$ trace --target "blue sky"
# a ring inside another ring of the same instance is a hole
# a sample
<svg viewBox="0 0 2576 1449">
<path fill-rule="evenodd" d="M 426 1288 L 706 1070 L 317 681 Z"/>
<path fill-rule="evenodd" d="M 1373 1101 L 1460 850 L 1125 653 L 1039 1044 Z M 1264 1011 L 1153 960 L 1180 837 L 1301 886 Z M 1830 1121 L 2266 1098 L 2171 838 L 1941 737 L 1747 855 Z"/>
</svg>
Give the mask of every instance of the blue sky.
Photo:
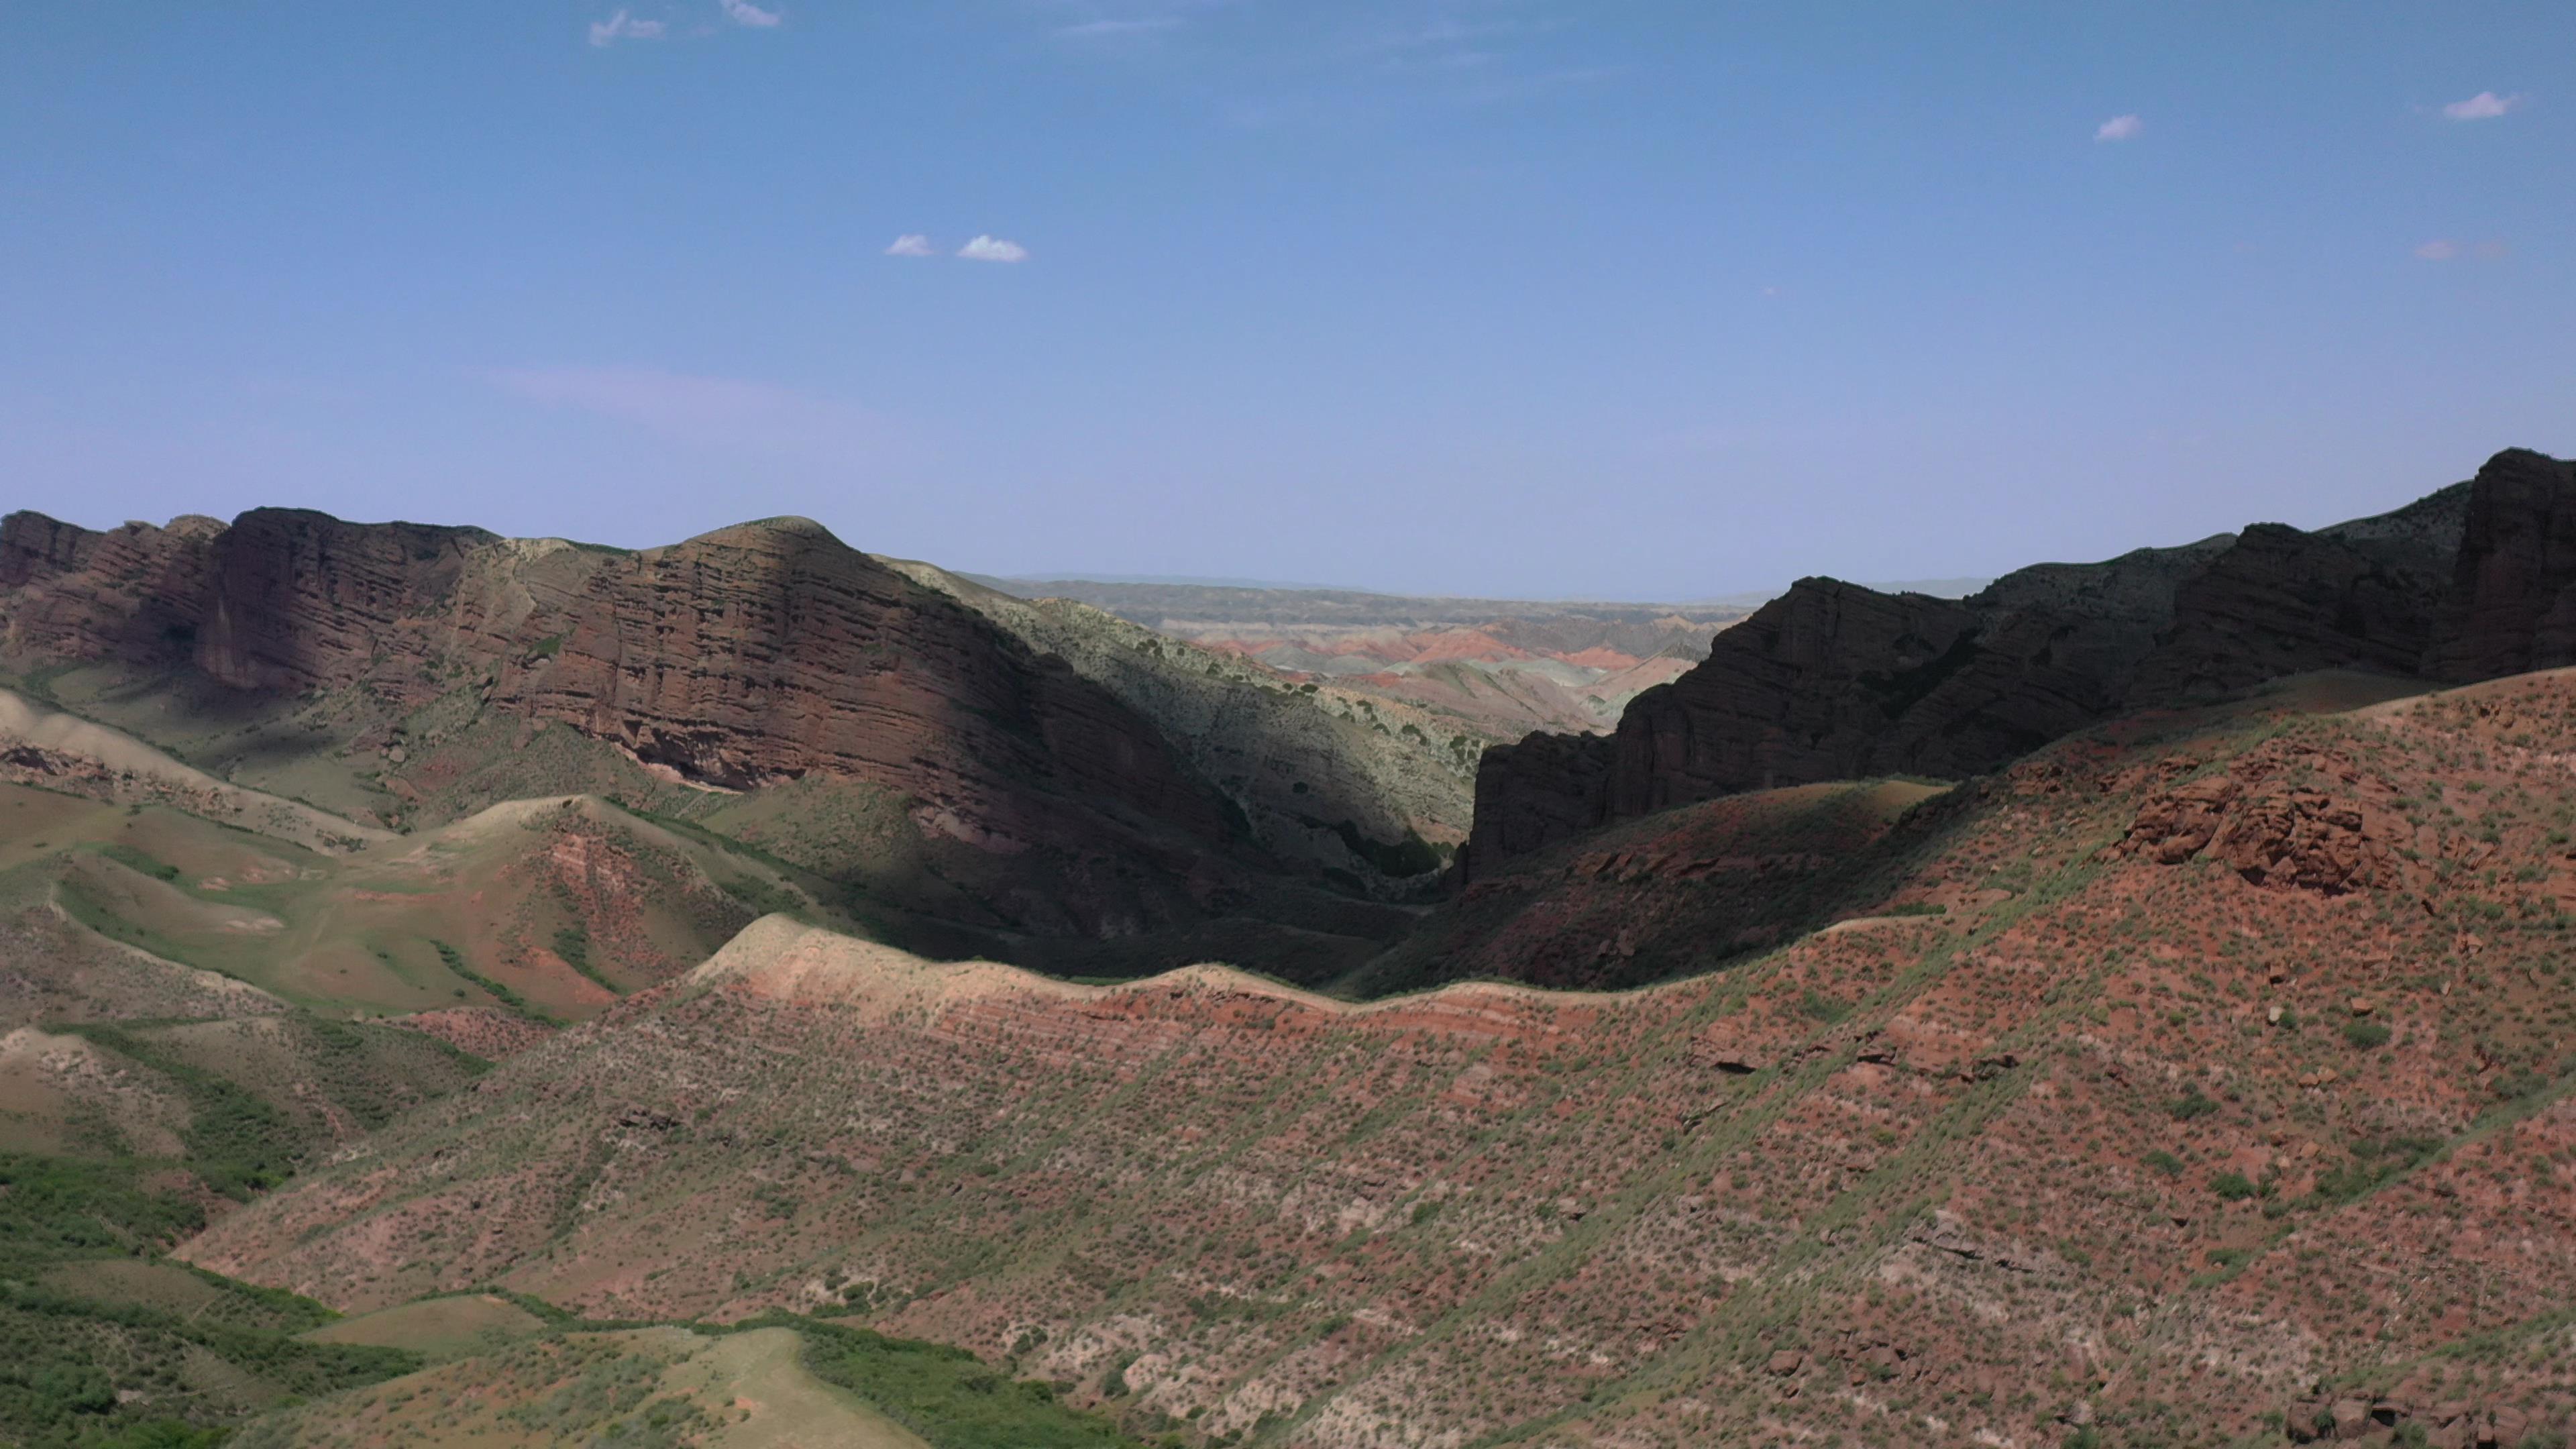
<svg viewBox="0 0 2576 1449">
<path fill-rule="evenodd" d="M 2185 540 L 2261 518 L 2315 525 L 2405 502 L 2513 443 L 2576 454 L 2576 11 L 2555 3 L 1650 3 L 1646 0 L 670 0 L 362 5 L 0 6 L 0 499 L 95 525 L 279 503 L 642 545 L 769 513 L 811 514 L 857 545 L 984 571 L 1218 574 L 1484 594 L 1681 598 L 1770 585 L 1807 573 L 1920 579 Z"/>
</svg>

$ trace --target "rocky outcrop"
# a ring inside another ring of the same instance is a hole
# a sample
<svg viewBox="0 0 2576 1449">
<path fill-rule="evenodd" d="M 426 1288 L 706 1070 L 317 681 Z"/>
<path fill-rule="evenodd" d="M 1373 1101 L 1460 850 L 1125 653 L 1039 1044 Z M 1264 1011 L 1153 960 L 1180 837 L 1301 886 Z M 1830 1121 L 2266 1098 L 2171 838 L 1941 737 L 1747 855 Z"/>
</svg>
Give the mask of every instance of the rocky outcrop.
<svg viewBox="0 0 2576 1449">
<path fill-rule="evenodd" d="M 2179 864 L 2207 854 L 2255 885 L 2336 895 L 2394 884 L 2399 876 L 2387 828 L 2374 829 L 2370 810 L 2317 789 L 2253 785 L 2233 775 L 2221 774 L 2188 781 L 2145 802 L 2119 849 L 2120 854 L 2143 856 L 2162 864 Z"/>
<path fill-rule="evenodd" d="M 114 658 L 161 663 L 185 660 L 196 647 L 196 629 L 212 565 L 211 545 L 224 526 L 212 518 L 182 517 L 165 528 L 134 522 L 101 534 L 28 512 L 0 518 L 0 654 L 40 660 Z"/>
<path fill-rule="evenodd" d="M 1480 758 L 1476 786 L 1477 803 L 1470 842 L 1458 858 L 1462 879 L 1474 880 L 1478 861 L 1501 861 L 1590 830 L 1608 822 L 1608 787 L 1615 742 L 1602 736 L 1534 733 L 1513 745 L 1489 747 Z"/>
<path fill-rule="evenodd" d="M 1219 795 L 1182 766 L 1154 726 L 1052 657 L 1039 657 L 965 608 L 884 568 L 806 520 L 771 520 L 640 553 L 503 539 L 477 529 L 355 524 L 301 510 L 253 510 L 227 528 L 204 519 L 94 533 L 21 512 L 0 530 L 0 650 L 22 667 L 87 660 L 180 671 L 251 697 L 358 688 L 400 710 L 470 687 L 488 708 L 566 724 L 690 781 L 731 789 L 819 774 L 868 781 L 906 796 L 924 828 L 1003 854 L 1039 847 L 1115 850 L 1125 837 L 1164 839 L 1192 850 L 1231 848 L 1232 834 Z"/>
<path fill-rule="evenodd" d="M 2090 565 L 2042 565 L 2016 572 L 1963 601 L 1886 594 L 1828 579 L 1808 579 L 1716 639 L 1709 659 L 1672 684 L 1639 695 L 1608 739 L 1535 735 L 1484 757 L 1468 871 L 1488 871 L 1505 859 L 1614 821 L 1731 792 L 1843 778 L 1904 774 L 1956 777 L 1988 772 L 2046 742 L 2124 713 L 2218 697 L 2289 675 L 2334 667 L 2460 681 L 2576 662 L 2576 467 L 2517 449 L 2495 456 L 2475 478 L 2392 512 L 2310 533 L 2278 524 Z"/>
<path fill-rule="evenodd" d="M 2007 577 L 1965 601 L 1888 594 L 1830 579 L 1808 579 L 1714 640 L 1710 658 L 1681 679 L 1638 696 L 1611 737 L 1537 735 L 1487 753 L 1481 770 L 1469 872 L 1601 824 L 1737 791 L 1875 775 L 1957 776 L 1985 771 L 2101 717 L 2124 697 L 2129 678 L 2171 620 L 2175 584 L 2233 542 L 2223 537 L 2180 549 L 2140 551 L 2094 567 L 2041 566 Z"/>
<path fill-rule="evenodd" d="M 405 524 L 352 524 L 308 510 L 257 509 L 243 515 L 211 543 L 212 571 L 196 623 L 195 665 L 228 687 L 295 693 L 344 685 L 379 673 L 393 657 L 424 663 L 442 641 L 422 626 L 443 613 L 470 555 L 497 540 L 482 530 Z"/>
<path fill-rule="evenodd" d="M 2353 668 L 2399 675 L 2414 673 L 2431 639 L 2433 614 L 2445 591 L 2450 551 L 2417 548 L 2411 539 L 2348 541 L 2329 532 L 2309 533 L 2278 524 L 2256 524 L 2176 592 L 2173 624 L 2155 652 L 2141 665 L 2128 693 L 2132 699 L 2158 703 L 2233 692 L 2276 678 L 2322 668 Z M 2452 517 L 2451 539 L 2458 538 L 2458 489 L 2425 501 Z"/>
<path fill-rule="evenodd" d="M 2459 1398 L 2425 1402 L 2396 1396 L 2355 1394 L 2315 1396 L 2292 1404 L 2283 1418 L 2288 1442 L 2353 1441 L 2425 1445 L 2432 1449 L 2515 1449 L 2526 1444 L 2564 1443 L 2576 1420 L 2564 1414 L 2538 1413 L 2511 1405 L 2484 1405 Z"/>
<path fill-rule="evenodd" d="M 928 801 L 979 842 L 1004 850 L 1044 844 L 1064 827 L 1044 793 L 1092 792 L 1139 822 L 1152 821 L 1213 843 L 1226 829 L 1214 793 L 1176 767 L 1169 745 L 1143 720 L 1052 657 L 1036 657 L 974 615 L 848 548 L 817 524 L 790 520 L 736 527 L 645 554 L 596 557 L 567 597 L 543 602 L 514 625 L 506 613 L 466 619 L 467 646 L 491 677 L 490 702 L 505 709 L 561 721 L 692 779 L 736 789 L 820 772 L 870 779 Z"/>
<path fill-rule="evenodd" d="M 2482 468 L 2473 483 L 2449 597 L 2434 628 L 2434 640 L 2425 662 L 2427 675 L 2442 680 L 2467 681 L 2576 663 L 2576 464 L 2516 448 L 2497 455 Z"/>
</svg>

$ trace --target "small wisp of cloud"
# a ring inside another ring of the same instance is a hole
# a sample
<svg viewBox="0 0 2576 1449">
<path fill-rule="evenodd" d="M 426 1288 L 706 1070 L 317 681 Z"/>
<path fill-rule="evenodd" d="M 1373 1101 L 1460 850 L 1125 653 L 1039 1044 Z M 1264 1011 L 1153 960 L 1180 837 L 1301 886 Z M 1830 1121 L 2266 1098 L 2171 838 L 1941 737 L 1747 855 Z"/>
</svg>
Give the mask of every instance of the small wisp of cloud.
<svg viewBox="0 0 2576 1449">
<path fill-rule="evenodd" d="M 884 249 L 884 255 L 902 257 L 929 257 L 936 254 L 925 234 L 902 234 Z"/>
<path fill-rule="evenodd" d="M 1504 58 L 1501 47 L 1569 24 L 1564 20 L 1507 19 L 1470 22 L 1445 17 L 1423 24 L 1391 30 L 1357 41 L 1353 48 L 1357 55 L 1378 58 L 1388 69 L 1398 71 L 1454 71 L 1484 66 Z"/>
<path fill-rule="evenodd" d="M 2492 91 L 2483 91 L 2474 96 L 2444 105 L 2441 109 L 2443 117 L 2456 122 L 2482 120 L 2499 118 L 2523 104 L 2524 97 L 2518 93 L 2500 96 Z"/>
<path fill-rule="evenodd" d="M 775 10 L 765 9 L 749 0 L 717 0 L 727 18 L 737 25 L 754 28 L 772 28 L 781 24 L 782 14 Z"/>
<path fill-rule="evenodd" d="M 1003 263 L 1017 263 L 1027 259 L 1029 252 L 1017 243 L 987 235 L 978 235 L 962 247 L 956 254 L 960 258 L 979 261 Z"/>
<path fill-rule="evenodd" d="M 2479 261 L 2498 261 L 2506 257 L 2511 249 L 2501 240 L 2483 240 L 2467 247 L 2451 239 L 2434 239 L 2414 248 L 2413 254 L 2417 259 L 2434 262 L 2447 262 L 2467 256 Z"/>
<path fill-rule="evenodd" d="M 661 39 L 666 33 L 666 24 L 658 20 L 636 18 L 622 7 L 606 20 L 592 22 L 587 29 L 590 46 L 603 48 L 624 41 Z"/>
<path fill-rule="evenodd" d="M 1133 18 L 1102 18 L 1059 26 L 1054 32 L 1057 37 L 1074 40 L 1102 40 L 1149 36 L 1177 28 L 1182 22 L 1176 15 Z"/>
<path fill-rule="evenodd" d="M 2103 122 L 2097 127 L 2094 139 L 2098 142 L 2123 142 L 2136 138 L 2143 131 L 2143 122 L 2139 115 L 2133 113 L 2117 116 Z"/>
</svg>

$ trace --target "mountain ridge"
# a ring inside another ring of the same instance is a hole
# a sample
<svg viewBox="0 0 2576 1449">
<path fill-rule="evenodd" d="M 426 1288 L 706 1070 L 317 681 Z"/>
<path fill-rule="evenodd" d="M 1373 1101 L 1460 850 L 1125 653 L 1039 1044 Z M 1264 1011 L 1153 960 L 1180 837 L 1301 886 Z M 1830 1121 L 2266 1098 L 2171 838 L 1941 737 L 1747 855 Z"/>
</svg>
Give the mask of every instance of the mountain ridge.
<svg viewBox="0 0 2576 1449">
<path fill-rule="evenodd" d="M 2472 479 L 2385 514 L 2308 533 L 2268 523 L 2175 548 L 2138 550 L 2095 565 L 2041 564 L 2007 575 L 1963 601 L 1883 594 L 1830 579 L 1807 579 L 1715 640 L 1710 658 L 1680 679 L 1637 696 L 1607 737 L 1533 735 L 1484 755 L 1462 879 L 1580 830 L 1724 793 L 1807 781 L 1911 773 L 1957 778 L 1990 770 L 2048 741 L 2123 712 L 2216 697 L 2278 677 L 2343 666 L 2453 681 L 2576 659 L 2576 635 L 2554 621 L 2571 572 L 2550 553 L 2576 497 L 2576 468 L 2525 449 L 2497 453 Z M 2525 640 L 2482 647 L 2461 641 L 2480 630 Z"/>
<path fill-rule="evenodd" d="M 1211 779 L 1201 734 L 1135 708 L 1185 698 L 1175 660 L 1129 659 L 1110 683 L 1159 676 L 1159 688 L 1109 688 L 996 618 L 847 546 L 811 519 L 760 520 L 633 552 L 413 524 L 351 524 L 304 510 L 252 510 L 230 524 L 195 518 L 95 533 L 22 511 L 0 521 L 0 665 L 60 705 L 188 753 L 195 762 L 381 828 L 437 823 L 516 795 L 596 793 L 698 818 L 730 813 L 752 840 L 870 894 L 889 927 L 940 949 L 1053 951 L 1052 941 L 1167 963 L 1210 929 L 1257 950 L 1251 920 L 1316 928 L 1315 949 L 1351 957 L 1392 924 L 1351 903 L 1419 888 L 1465 829 L 1467 759 L 1428 727 L 1336 716 L 1274 677 L 1198 681 L 1276 724 L 1250 766 Z"/>
</svg>

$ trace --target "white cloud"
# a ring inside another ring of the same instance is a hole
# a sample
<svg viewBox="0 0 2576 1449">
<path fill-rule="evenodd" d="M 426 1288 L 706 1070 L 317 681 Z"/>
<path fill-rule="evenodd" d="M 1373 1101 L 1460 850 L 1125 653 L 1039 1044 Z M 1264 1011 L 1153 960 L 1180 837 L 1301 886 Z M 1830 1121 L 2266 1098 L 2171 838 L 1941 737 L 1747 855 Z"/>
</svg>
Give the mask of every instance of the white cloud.
<svg viewBox="0 0 2576 1449">
<path fill-rule="evenodd" d="M 2098 126 L 2095 135 L 2096 142 L 2120 142 L 2133 139 L 2143 131 L 2143 122 L 2137 114 L 2125 114 L 2105 121 Z"/>
<path fill-rule="evenodd" d="M 2434 239 L 2414 248 L 2413 255 L 2419 259 L 2435 262 L 2447 262 L 2466 256 L 2480 262 L 2500 261 L 2510 255 L 2510 246 L 2501 240 L 2489 239 L 2470 244 L 2464 244 L 2448 239 Z"/>
<path fill-rule="evenodd" d="M 2470 121 L 2501 117 L 2522 103 L 2523 97 L 2518 94 L 2499 96 L 2491 91 L 2483 91 L 2474 96 L 2441 107 L 2443 116 L 2454 121 Z"/>
<path fill-rule="evenodd" d="M 1015 243 L 986 235 L 978 235 L 958 251 L 957 257 L 990 262 L 1015 263 L 1025 260 L 1029 254 L 1025 248 Z"/>
<path fill-rule="evenodd" d="M 1075 39 L 1097 39 L 1147 35 L 1174 29 L 1183 22 L 1176 16 L 1155 17 L 1127 19 L 1097 19 L 1058 27 L 1054 33 L 1059 37 Z"/>
<path fill-rule="evenodd" d="M 649 40 L 662 38 L 666 30 L 665 22 L 657 20 L 633 18 L 626 9 L 621 8 L 605 21 L 593 21 L 589 27 L 589 43 L 595 47 L 606 47 L 623 40 Z"/>
<path fill-rule="evenodd" d="M 747 453 L 827 461 L 882 457 L 896 439 L 888 421 L 864 408 L 765 382 L 674 373 L 649 367 L 567 367 L 492 370 L 483 377 L 508 393 L 533 403 L 609 417 L 683 443 Z"/>
<path fill-rule="evenodd" d="M 781 23 L 781 12 L 762 8 L 748 0 L 718 0 L 720 7 L 728 18 L 738 25 L 755 28 L 771 28 Z"/>
<path fill-rule="evenodd" d="M 936 254 L 925 234 L 905 234 L 900 236 L 885 249 L 884 255 L 906 257 L 927 257 Z"/>
</svg>

